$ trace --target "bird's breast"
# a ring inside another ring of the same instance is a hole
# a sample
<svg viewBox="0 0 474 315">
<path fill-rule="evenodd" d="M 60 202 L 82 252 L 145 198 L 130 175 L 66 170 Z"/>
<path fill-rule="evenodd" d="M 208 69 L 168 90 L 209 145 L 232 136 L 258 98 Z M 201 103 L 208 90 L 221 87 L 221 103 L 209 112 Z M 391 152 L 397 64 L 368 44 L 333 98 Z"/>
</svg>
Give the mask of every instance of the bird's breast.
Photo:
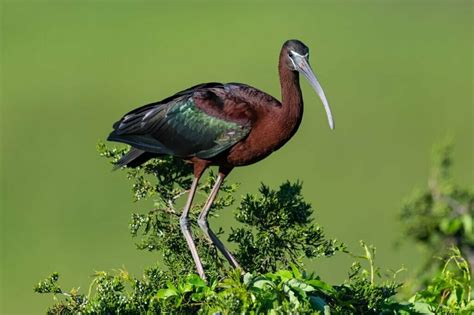
<svg viewBox="0 0 474 315">
<path fill-rule="evenodd" d="M 227 162 L 233 166 L 242 166 L 252 164 L 261 160 L 280 148 L 292 137 L 298 128 L 301 121 L 301 117 L 281 117 L 278 115 L 270 115 L 266 118 L 256 122 L 252 127 L 251 131 L 245 139 L 232 147 L 227 156 Z"/>
</svg>

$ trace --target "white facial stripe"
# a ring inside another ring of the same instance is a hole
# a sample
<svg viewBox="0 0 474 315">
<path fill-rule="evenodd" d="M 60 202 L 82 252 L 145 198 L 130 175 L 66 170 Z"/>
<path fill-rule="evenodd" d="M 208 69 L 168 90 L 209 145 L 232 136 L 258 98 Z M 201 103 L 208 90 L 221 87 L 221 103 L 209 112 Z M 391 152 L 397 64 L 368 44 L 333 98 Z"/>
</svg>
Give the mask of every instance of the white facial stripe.
<svg viewBox="0 0 474 315">
<path fill-rule="evenodd" d="M 293 65 L 295 71 L 296 70 L 298 69 L 294 61 L 290 56 L 289 58 Z"/>
</svg>

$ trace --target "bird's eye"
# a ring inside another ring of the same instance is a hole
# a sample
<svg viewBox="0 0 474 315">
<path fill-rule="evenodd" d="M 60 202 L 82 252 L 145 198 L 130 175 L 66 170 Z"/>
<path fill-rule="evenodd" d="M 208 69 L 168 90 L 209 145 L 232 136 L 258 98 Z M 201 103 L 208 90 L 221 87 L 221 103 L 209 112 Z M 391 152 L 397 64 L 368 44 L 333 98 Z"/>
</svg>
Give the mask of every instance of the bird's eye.
<svg viewBox="0 0 474 315">
<path fill-rule="evenodd" d="M 290 56 L 288 57 L 293 57 L 294 55 L 294 54 L 291 50 L 288 55 Z"/>
</svg>

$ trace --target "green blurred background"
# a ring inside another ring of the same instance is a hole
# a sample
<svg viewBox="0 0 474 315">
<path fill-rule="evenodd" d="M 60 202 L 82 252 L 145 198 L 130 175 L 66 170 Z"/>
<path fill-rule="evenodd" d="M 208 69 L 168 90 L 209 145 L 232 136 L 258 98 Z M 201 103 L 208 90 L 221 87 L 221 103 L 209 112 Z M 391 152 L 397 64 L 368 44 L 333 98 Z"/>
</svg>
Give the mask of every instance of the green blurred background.
<svg viewBox="0 0 474 315">
<path fill-rule="evenodd" d="M 304 195 L 317 210 L 315 216 L 329 236 L 338 238 L 357 251 L 358 240 L 362 239 L 378 247 L 378 263 L 384 269 L 406 266 L 411 272 L 417 267 L 420 255 L 413 243 L 396 248 L 393 243 L 404 238 L 396 216 L 402 200 L 415 187 L 424 187 L 428 175 L 431 145 L 449 134 L 456 143 L 454 174 L 460 184 L 473 183 L 473 1 L 367 2 L 231 2 L 72 1 L 2 1 L 1 6 L 1 208 L 1 287 L 0 314 L 42 313 L 52 301 L 50 297 L 33 294 L 33 285 L 55 270 L 61 273 L 64 289 L 79 285 L 84 292 L 94 270 L 121 268 L 137 273 L 157 259 L 158 253 L 137 252 L 128 231 L 131 210 L 147 208 L 131 202 L 130 183 L 121 172 L 111 172 L 111 166 L 96 153 L 95 144 L 107 136 L 113 122 L 130 109 L 165 97 L 197 83 L 212 81 L 247 83 L 280 97 L 276 58 L 285 39 L 298 38 L 310 47 L 312 64 L 332 106 L 337 128 L 330 132 L 320 101 L 307 83 L 301 83 L 305 99 L 305 114 L 299 131 L 286 146 L 258 164 L 235 170 L 228 180 L 242 182 L 239 193 L 255 192 L 261 180 L 274 187 L 288 179 L 304 181 Z M 350 258 L 341 255 L 309 266 L 330 282 L 342 281 L 350 265 Z M 228 229 L 234 221 L 229 210 L 213 222 Z"/>
</svg>

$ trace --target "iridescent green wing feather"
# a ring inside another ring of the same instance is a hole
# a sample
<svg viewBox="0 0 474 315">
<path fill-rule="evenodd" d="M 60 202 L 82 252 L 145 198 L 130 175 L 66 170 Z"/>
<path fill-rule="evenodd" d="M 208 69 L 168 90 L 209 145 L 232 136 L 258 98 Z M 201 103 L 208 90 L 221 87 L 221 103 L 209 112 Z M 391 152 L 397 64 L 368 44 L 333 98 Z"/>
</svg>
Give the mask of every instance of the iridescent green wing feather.
<svg viewBox="0 0 474 315">
<path fill-rule="evenodd" d="M 180 92 L 176 98 L 164 100 L 168 103 L 157 103 L 137 109 L 124 116 L 121 120 L 114 125 L 115 130 L 109 135 L 109 140 L 123 142 L 143 150 L 159 154 L 168 154 L 184 158 L 189 157 L 211 158 L 228 149 L 247 136 L 250 131 L 250 124 L 244 124 L 212 116 L 198 107 L 193 95 L 196 90 L 189 89 L 187 93 Z M 217 96 L 213 95 L 209 101 L 215 101 Z"/>
</svg>

